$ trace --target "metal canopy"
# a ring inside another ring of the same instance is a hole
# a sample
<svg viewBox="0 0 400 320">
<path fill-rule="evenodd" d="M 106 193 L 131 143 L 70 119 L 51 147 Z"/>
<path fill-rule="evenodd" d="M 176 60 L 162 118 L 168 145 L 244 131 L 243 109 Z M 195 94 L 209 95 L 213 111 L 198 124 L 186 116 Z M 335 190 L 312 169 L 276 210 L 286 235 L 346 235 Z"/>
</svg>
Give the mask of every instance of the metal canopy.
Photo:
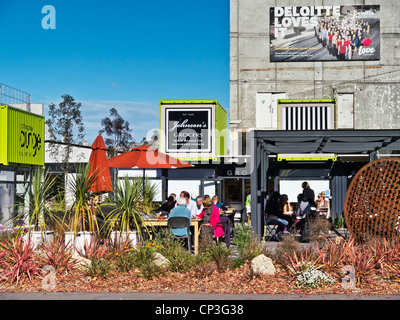
<svg viewBox="0 0 400 320">
<path fill-rule="evenodd" d="M 335 130 L 313 131 L 294 131 L 272 130 L 253 130 L 251 137 L 251 156 L 252 160 L 251 175 L 251 217 L 252 225 L 260 241 L 262 236 L 263 222 L 263 214 L 266 197 L 270 190 L 268 190 L 267 176 L 269 165 L 269 155 L 286 154 L 290 153 L 315 154 L 333 153 L 340 154 L 358 154 L 369 155 L 371 160 L 375 158 L 376 154 L 380 152 L 385 152 L 400 151 L 400 130 Z"/>
</svg>

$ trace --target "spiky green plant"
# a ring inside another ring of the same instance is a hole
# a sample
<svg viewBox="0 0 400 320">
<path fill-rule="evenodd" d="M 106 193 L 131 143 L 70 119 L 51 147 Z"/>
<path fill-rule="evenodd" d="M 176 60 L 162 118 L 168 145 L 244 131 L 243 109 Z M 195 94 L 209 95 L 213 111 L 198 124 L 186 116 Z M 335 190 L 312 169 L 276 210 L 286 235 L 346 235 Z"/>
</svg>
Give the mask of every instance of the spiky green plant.
<svg viewBox="0 0 400 320">
<path fill-rule="evenodd" d="M 90 204 L 91 195 L 90 190 L 94 183 L 97 177 L 96 173 L 89 174 L 90 165 L 86 164 L 87 165 L 81 165 L 76 167 L 76 173 L 69 182 L 69 189 L 74 199 L 74 201 L 71 209 L 72 219 L 71 218 L 72 229 L 75 235 L 80 231 L 91 231 L 98 234 L 99 228 L 95 216 Z"/>
<path fill-rule="evenodd" d="M 47 230 L 48 226 L 47 222 L 51 222 L 50 225 L 54 225 L 54 222 L 59 222 L 58 216 L 51 211 L 47 205 L 47 203 L 50 199 L 50 192 L 55 183 L 56 180 L 49 175 L 44 169 L 38 168 L 33 171 L 31 181 L 25 190 L 29 200 L 23 213 L 24 217 L 17 215 L 15 219 L 18 220 L 23 219 L 29 227 L 34 226 L 35 231 L 43 231 Z"/>
<path fill-rule="evenodd" d="M 147 177 L 144 181 L 141 177 L 136 177 L 132 179 L 126 176 L 120 182 L 116 184 L 114 191 L 114 201 L 115 209 L 110 212 L 106 217 L 107 224 L 106 225 L 109 231 L 113 230 L 127 233 L 132 229 L 138 230 L 140 239 L 142 237 L 140 225 L 142 224 L 143 220 L 141 213 L 151 211 L 152 205 L 156 192 L 156 187 L 150 183 Z"/>
</svg>

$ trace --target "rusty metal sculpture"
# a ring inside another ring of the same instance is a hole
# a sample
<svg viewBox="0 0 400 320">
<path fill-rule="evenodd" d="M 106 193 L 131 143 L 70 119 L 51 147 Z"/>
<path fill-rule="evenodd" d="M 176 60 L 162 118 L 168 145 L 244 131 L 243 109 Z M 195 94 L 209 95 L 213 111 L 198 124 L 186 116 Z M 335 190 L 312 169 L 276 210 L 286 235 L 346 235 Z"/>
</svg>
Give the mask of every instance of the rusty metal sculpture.
<svg viewBox="0 0 400 320">
<path fill-rule="evenodd" d="M 347 227 L 352 235 L 359 241 L 364 241 L 371 237 L 380 237 L 391 238 L 396 236 L 400 237 L 400 158 L 383 158 L 371 162 L 360 169 L 353 179 L 346 194 L 344 215 Z"/>
</svg>

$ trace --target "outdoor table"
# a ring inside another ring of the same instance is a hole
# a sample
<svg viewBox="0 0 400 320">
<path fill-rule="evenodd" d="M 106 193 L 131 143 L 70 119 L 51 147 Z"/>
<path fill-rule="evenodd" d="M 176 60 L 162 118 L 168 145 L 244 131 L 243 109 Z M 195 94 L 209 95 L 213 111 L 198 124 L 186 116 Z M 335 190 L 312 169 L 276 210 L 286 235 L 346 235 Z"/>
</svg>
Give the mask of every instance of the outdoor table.
<svg viewBox="0 0 400 320">
<path fill-rule="evenodd" d="M 201 219 L 191 219 L 191 224 L 194 228 L 194 251 L 196 255 L 198 254 L 199 242 L 199 224 L 201 221 Z M 168 219 L 148 219 L 144 218 L 142 221 L 143 225 L 147 227 L 155 226 L 166 227 L 168 226 Z"/>
</svg>

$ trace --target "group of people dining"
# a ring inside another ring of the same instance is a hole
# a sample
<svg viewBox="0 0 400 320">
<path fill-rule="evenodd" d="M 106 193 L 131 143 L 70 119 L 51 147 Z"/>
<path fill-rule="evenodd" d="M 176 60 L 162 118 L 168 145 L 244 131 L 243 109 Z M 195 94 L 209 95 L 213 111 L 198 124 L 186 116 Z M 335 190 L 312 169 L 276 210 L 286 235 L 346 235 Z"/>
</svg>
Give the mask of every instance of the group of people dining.
<svg viewBox="0 0 400 320">
<path fill-rule="evenodd" d="M 201 196 L 191 195 L 186 191 L 182 191 L 178 197 L 173 193 L 167 198 L 166 202 L 161 205 L 160 212 L 157 216 L 158 219 L 168 219 L 174 217 L 186 217 L 189 219 L 201 219 L 201 228 L 204 229 L 207 227 L 213 230 L 214 237 L 218 238 L 224 235 L 224 231 L 220 223 L 220 209 L 225 209 L 224 205 L 219 200 L 218 196 L 214 195 L 212 198 L 208 195 Z M 176 236 L 181 236 L 186 235 L 187 230 L 184 228 L 179 228 L 175 229 L 172 229 L 172 233 Z"/>
<path fill-rule="evenodd" d="M 289 233 L 294 230 L 299 233 L 303 232 L 306 222 L 306 218 L 312 215 L 318 215 L 329 219 L 329 204 L 324 191 L 319 193 L 315 201 L 315 192 L 311 189 L 309 184 L 306 181 L 302 183 L 303 192 L 297 195 L 297 204 L 294 209 L 285 193 L 281 195 L 277 190 L 271 194 L 266 204 L 265 211 L 266 221 L 278 225 L 278 232 Z"/>
</svg>

